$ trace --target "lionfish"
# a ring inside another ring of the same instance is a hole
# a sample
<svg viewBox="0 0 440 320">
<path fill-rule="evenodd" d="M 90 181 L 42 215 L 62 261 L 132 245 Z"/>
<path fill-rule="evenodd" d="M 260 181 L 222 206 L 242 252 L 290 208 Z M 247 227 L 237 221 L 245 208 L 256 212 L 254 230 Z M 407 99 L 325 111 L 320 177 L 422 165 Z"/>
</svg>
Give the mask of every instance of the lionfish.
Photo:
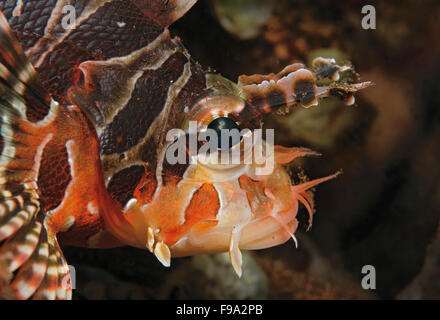
<svg viewBox="0 0 440 320">
<path fill-rule="evenodd" d="M 200 130 L 207 127 L 227 129 L 235 128 L 255 130 L 262 127 L 262 116 L 281 108 L 316 106 L 319 99 L 335 94 L 349 104 L 354 102 L 353 94 L 371 83 L 361 83 L 350 65 L 338 66 L 333 59 L 317 58 L 309 69 L 299 62 L 288 66 L 277 74 L 241 76 L 236 83 L 200 66 L 190 55 L 177 37 L 170 36 L 168 26 L 185 14 L 196 1 L 173 0 L 169 1 L 147 0 L 58 0 L 8 0 L 0 2 L 0 243 L 0 297 L 10 299 L 68 299 L 72 297 L 69 268 L 59 245 L 105 248 L 127 245 L 151 251 L 164 266 L 169 266 L 171 258 L 205 253 L 228 252 L 234 269 L 241 276 L 241 250 L 254 250 L 279 245 L 293 237 L 298 224 L 296 216 L 300 202 L 307 208 L 311 220 L 314 210 L 313 198 L 306 191 L 336 175 L 295 184 L 284 167 L 294 159 L 315 153 L 305 148 L 274 146 L 272 155 L 275 164 L 271 174 L 257 175 L 258 163 L 237 164 L 169 163 L 164 156 L 170 143 L 165 137 L 172 128 L 187 130 L 189 121 L 197 121 Z M 319 85 L 320 80 L 327 80 L 327 85 Z M 66 16 L 73 10 L 74 18 Z"/>
</svg>

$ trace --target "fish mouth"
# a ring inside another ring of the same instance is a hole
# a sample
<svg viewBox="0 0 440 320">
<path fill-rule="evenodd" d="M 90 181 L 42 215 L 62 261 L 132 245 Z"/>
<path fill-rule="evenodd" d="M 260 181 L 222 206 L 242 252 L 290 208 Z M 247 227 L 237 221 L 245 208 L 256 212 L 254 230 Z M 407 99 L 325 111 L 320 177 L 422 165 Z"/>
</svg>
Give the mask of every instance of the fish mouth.
<svg viewBox="0 0 440 320">
<path fill-rule="evenodd" d="M 298 224 L 296 218 L 298 203 L 292 195 L 291 182 L 284 168 L 278 167 L 274 169 L 274 180 L 267 176 L 265 181 L 258 181 L 249 177 L 249 172 L 238 177 L 235 184 L 231 180 L 213 183 L 220 199 L 220 207 L 217 214 L 218 224 L 207 230 L 194 228 L 169 247 L 172 258 L 205 253 L 229 252 L 231 263 L 238 276 L 242 276 L 242 259 L 241 250 L 253 250 L 267 248 L 284 243 L 291 237 L 296 241 L 294 234 Z M 278 181 L 277 187 L 272 189 L 270 184 L 276 180 Z"/>
<path fill-rule="evenodd" d="M 308 149 L 298 148 L 287 148 L 275 146 L 273 157 L 276 162 L 271 173 L 266 175 L 256 175 L 256 165 L 235 167 L 224 172 L 225 168 L 215 170 L 210 166 L 199 166 L 193 173 L 185 178 L 202 179 L 212 183 L 220 200 L 219 208 L 216 217 L 217 223 L 209 228 L 193 228 L 183 235 L 174 243 L 168 243 L 169 257 L 179 257 L 205 253 L 229 252 L 231 263 L 238 276 L 242 275 L 242 259 L 241 250 L 254 250 L 268 248 L 282 244 L 292 238 L 296 246 L 297 241 L 294 235 L 298 225 L 296 217 L 300 202 L 306 207 L 309 213 L 309 222 L 311 226 L 314 209 L 313 200 L 307 190 L 323 182 L 334 178 L 337 174 L 322 178 L 293 185 L 291 179 L 283 165 L 288 163 L 297 157 L 317 154 Z"/>
<path fill-rule="evenodd" d="M 273 170 L 268 174 L 258 174 L 258 169 L 265 165 L 254 164 L 229 167 L 216 167 L 199 164 L 190 165 L 181 180 L 175 183 L 168 183 L 158 186 L 152 200 L 147 203 L 141 199 L 132 202 L 118 221 L 106 221 L 110 231 L 125 243 L 140 248 L 146 249 L 153 253 L 164 266 L 170 267 L 172 257 L 180 257 L 206 253 L 229 252 L 231 263 L 238 276 L 242 274 L 242 259 L 241 250 L 257 250 L 282 244 L 291 238 L 296 242 L 294 234 L 298 225 L 296 217 L 300 203 L 308 209 L 311 224 L 314 209 L 313 199 L 306 191 L 321 183 L 334 178 L 338 174 L 294 185 L 284 166 L 297 157 L 317 154 L 308 149 L 275 146 L 271 155 L 274 162 Z"/>
<path fill-rule="evenodd" d="M 234 251 L 238 249 L 247 250 L 255 250 L 267 248 L 279 245 L 284 243 L 292 237 L 296 241 L 294 236 L 298 223 L 296 219 L 296 213 L 299 205 L 293 203 L 291 210 L 278 211 L 262 216 L 256 216 L 241 225 L 222 222 L 217 226 L 208 232 L 194 232 L 182 238 L 170 247 L 171 252 L 173 257 L 178 257 L 189 256 L 202 253 L 210 253 L 229 252 L 232 256 Z"/>
</svg>

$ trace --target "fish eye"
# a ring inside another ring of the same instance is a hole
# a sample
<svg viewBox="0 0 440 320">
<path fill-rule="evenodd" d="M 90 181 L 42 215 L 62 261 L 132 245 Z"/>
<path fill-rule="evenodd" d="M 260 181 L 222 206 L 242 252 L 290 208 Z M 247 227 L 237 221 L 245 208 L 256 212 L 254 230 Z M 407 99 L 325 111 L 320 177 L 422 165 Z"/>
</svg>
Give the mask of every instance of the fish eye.
<svg viewBox="0 0 440 320">
<path fill-rule="evenodd" d="M 240 128 L 237 123 L 233 120 L 229 118 L 225 117 L 218 117 L 209 123 L 207 128 L 215 131 L 217 135 L 218 139 L 218 149 L 228 149 L 235 145 L 241 141 Z M 227 137 L 223 136 L 222 138 L 221 130 L 229 130 Z M 221 140 L 225 138 L 229 138 L 229 142 Z M 207 139 L 209 143 L 209 135 Z"/>
</svg>

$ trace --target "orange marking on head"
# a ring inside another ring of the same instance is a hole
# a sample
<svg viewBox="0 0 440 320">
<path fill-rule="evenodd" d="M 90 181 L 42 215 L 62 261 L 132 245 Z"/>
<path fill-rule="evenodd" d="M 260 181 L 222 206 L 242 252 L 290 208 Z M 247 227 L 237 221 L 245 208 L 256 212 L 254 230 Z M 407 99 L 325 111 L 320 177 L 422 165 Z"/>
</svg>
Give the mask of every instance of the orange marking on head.
<svg viewBox="0 0 440 320">
<path fill-rule="evenodd" d="M 157 186 L 157 182 L 154 176 L 153 172 L 146 170 L 145 174 L 141 179 L 135 189 L 133 193 L 133 196 L 137 199 L 142 199 L 143 204 L 144 203 L 149 203 L 152 199 Z"/>
<path fill-rule="evenodd" d="M 217 193 L 214 187 L 210 184 L 203 184 L 194 194 L 185 211 L 185 223 L 174 228 L 166 230 L 165 237 L 165 242 L 169 245 L 171 245 L 177 241 L 184 234 L 194 227 L 200 230 L 207 230 L 217 225 L 216 215 L 220 207 L 220 205 Z"/>
</svg>

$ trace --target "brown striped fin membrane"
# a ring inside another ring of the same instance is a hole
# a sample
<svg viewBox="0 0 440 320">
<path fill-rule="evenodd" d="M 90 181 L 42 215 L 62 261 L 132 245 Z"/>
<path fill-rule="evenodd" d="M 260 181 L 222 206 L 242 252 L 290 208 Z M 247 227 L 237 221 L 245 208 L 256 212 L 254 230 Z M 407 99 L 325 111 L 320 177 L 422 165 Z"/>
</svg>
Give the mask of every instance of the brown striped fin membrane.
<svg viewBox="0 0 440 320">
<path fill-rule="evenodd" d="M 39 208 L 39 202 L 35 191 L 32 186 L 20 185 L 2 186 L 0 201 L 0 240 L 2 244 L 0 248 L 0 297 L 6 299 L 71 299 L 69 269 L 58 244 L 55 236 L 50 236 L 44 226 L 43 215 Z"/>
<path fill-rule="evenodd" d="M 155 21 L 164 27 L 166 27 L 170 25 L 184 15 L 198 0 L 130 0 L 138 6 L 142 11 L 146 17 Z"/>
<path fill-rule="evenodd" d="M 298 105 L 306 108 L 317 105 L 319 99 L 333 95 L 341 98 L 348 106 L 354 103 L 354 93 L 359 90 L 369 87 L 372 83 L 368 81 L 359 83 L 359 76 L 353 71 L 352 67 L 347 65 L 341 66 L 337 65 L 333 59 L 318 57 L 313 60 L 311 68 L 307 69 L 303 64 L 297 63 L 288 66 L 277 74 L 244 76 L 239 77 L 238 85 L 241 91 L 241 95 L 253 106 L 262 112 L 267 113 L 284 106 L 291 107 Z"/>
<path fill-rule="evenodd" d="M 70 279 L 68 266 L 58 245 L 56 236 L 45 227 L 45 217 L 40 208 L 40 196 L 35 184 L 34 162 L 31 155 L 37 153 L 38 138 L 33 136 L 22 127 L 21 123 L 25 122 L 32 126 L 35 122 L 42 121 L 51 114 L 51 106 L 56 104 L 43 88 L 34 69 L 25 56 L 13 35 L 4 16 L 0 13 L 0 129 L 2 141 L 2 148 L 0 156 L 0 298 L 9 299 L 71 299 Z"/>
</svg>

